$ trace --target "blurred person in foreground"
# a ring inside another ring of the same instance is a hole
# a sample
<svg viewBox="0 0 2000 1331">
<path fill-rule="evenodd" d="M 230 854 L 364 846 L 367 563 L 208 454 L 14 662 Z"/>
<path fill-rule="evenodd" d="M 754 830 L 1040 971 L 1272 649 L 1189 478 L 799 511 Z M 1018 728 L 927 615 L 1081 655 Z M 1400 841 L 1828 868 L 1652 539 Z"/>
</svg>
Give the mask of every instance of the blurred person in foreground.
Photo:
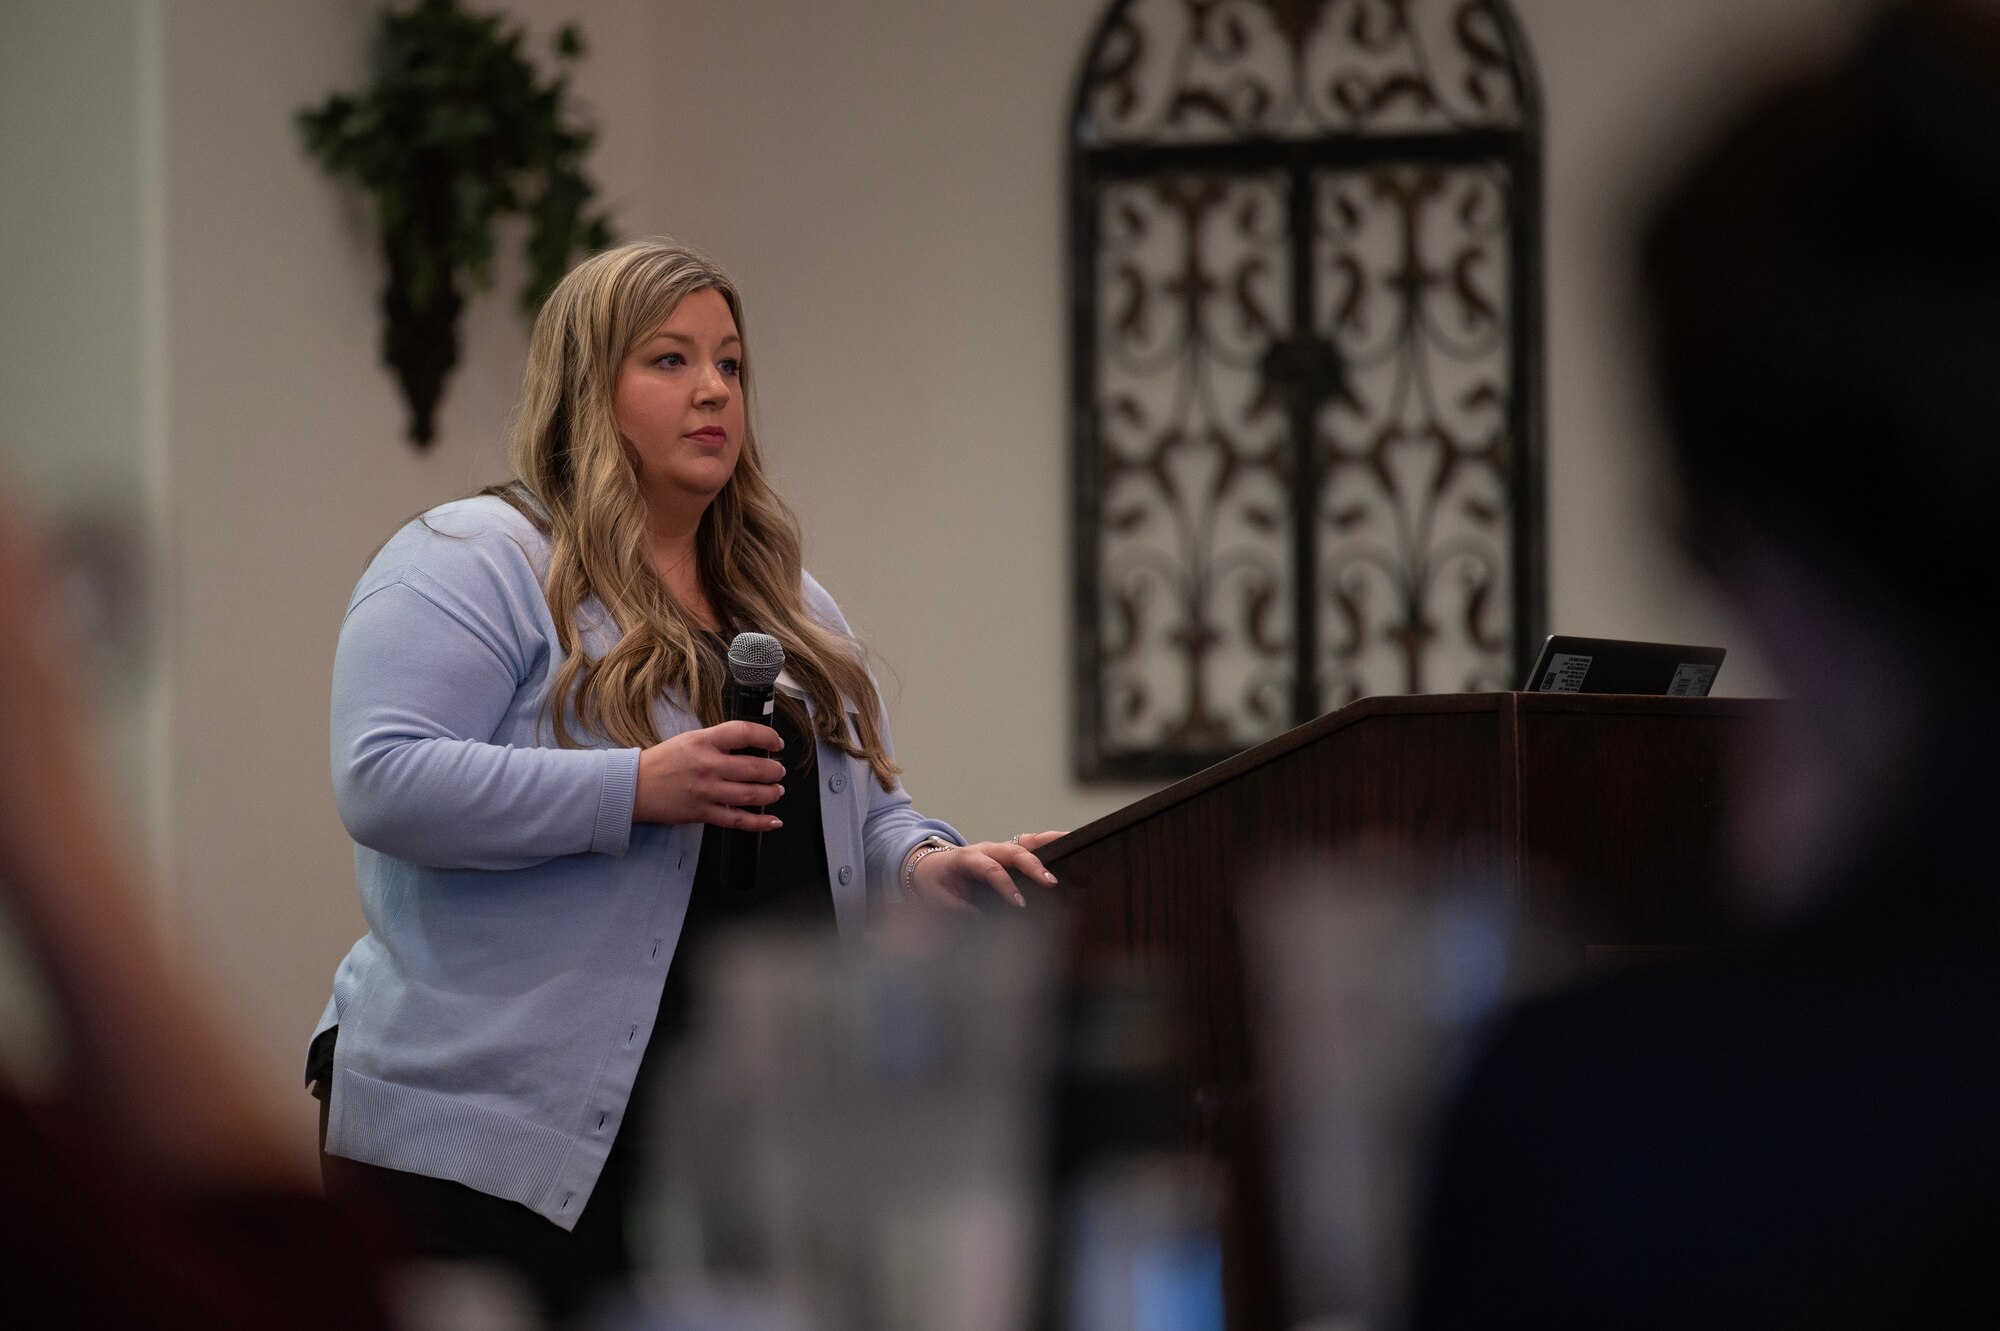
<svg viewBox="0 0 2000 1331">
<path fill-rule="evenodd" d="M 829 593 L 802 568 L 799 526 L 766 475 L 748 404 L 754 363 L 737 288 L 707 257 L 668 239 L 636 241 L 584 260 L 557 287 L 536 320 L 515 428 L 516 481 L 430 511 L 394 535 L 361 577 L 339 633 L 332 706 L 333 777 L 369 929 L 341 964 L 308 1056 L 308 1077 L 322 1097 L 322 1165 L 331 1191 L 375 1197 L 400 1214 L 426 1253 L 500 1260 L 533 1281 L 552 1315 L 570 1318 L 630 1270 L 625 1217 L 641 1176 L 635 1127 L 672 1042 L 693 1020 L 689 973 L 724 928 L 779 923 L 853 940 L 888 905 L 965 912 L 991 893 L 1024 906 L 1008 870 L 1053 883 L 1033 852 L 1052 832 L 974 844 L 913 808 L 892 755 L 886 711 L 859 644 Z M 776 637 L 786 660 L 769 725 L 725 719 L 722 686 L 732 637 L 747 630 Z M 724 884 L 717 851 L 728 828 L 762 835 L 760 872 L 747 890 Z M 855 372 L 895 381 L 860 351 Z M 884 539 L 895 539 L 896 513 L 881 510 Z"/>
<path fill-rule="evenodd" d="M 0 910 L 26 943 L 58 1020 L 56 1082 L 45 1090 L 22 1085 L 12 1069 L 0 1069 L 0 1176 L 9 1215 L 0 1233 L 0 1309 L 9 1325 L 266 1331 L 273 1327 L 369 1328 L 388 1325 L 382 1304 L 383 1247 L 358 1216 L 327 1205 L 291 1164 L 240 1071 L 169 971 L 147 930 L 142 905 L 90 783 L 65 673 L 75 665 L 43 603 L 48 579 L 5 513 L 0 513 L 0 841 Z"/>
<path fill-rule="evenodd" d="M 2000 7 L 1932 2 L 1885 9 L 1837 63 L 1784 82 L 1735 119 L 1658 206 L 1643 246 L 1643 275 L 1692 546 L 1742 612 L 1791 692 L 1784 722 L 1734 828 L 1743 889 L 1795 903 L 1790 920 L 1739 953 L 1607 978 L 1518 1012 L 1476 1066 L 1444 1146 L 1416 1312 L 1420 1328 L 2000 1325 L 2000 866 L 2000 734 L 1990 640 L 2000 559 L 1992 519 L 2000 500 Z"/>
</svg>

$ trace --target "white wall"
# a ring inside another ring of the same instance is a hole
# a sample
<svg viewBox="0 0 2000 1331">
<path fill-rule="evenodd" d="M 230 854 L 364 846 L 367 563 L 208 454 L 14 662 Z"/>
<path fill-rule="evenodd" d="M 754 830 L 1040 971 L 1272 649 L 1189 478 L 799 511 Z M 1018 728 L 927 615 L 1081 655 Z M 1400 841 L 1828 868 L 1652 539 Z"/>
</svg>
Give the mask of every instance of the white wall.
<svg viewBox="0 0 2000 1331">
<path fill-rule="evenodd" d="M 54 512 L 82 503 L 137 504 L 144 488 L 141 431 L 140 191 L 139 18 L 135 6 L 115 0 L 24 0 L 0 7 L 0 190 L 0 443 L 9 477 Z"/>
<path fill-rule="evenodd" d="M 1661 443 L 1638 358 L 1637 328 L 1631 317 L 1627 246 L 1651 192 L 1771 61 L 1804 58 L 1842 37 L 1863 0 L 1512 0 L 1535 52 L 1545 97 L 1547 164 L 1550 601 L 1553 628 L 1601 636 L 1726 644 L 1730 651 L 1715 692 L 1741 696 L 1769 695 L 1779 689 L 1755 645 L 1693 573 L 1667 533 Z"/>
<path fill-rule="evenodd" d="M 21 493 L 1 495 L 54 538 L 74 537 L 86 531 L 141 561 L 152 468 L 145 417 L 148 303 L 144 238 L 144 25 L 137 7 L 123 0 L 23 0 L 0 8 L 0 206 L 0 485 Z M 108 656 L 100 639 L 80 680 L 88 690 L 105 775 L 126 802 L 147 799 L 136 742 L 145 730 L 144 663 L 130 655 Z M 58 591 L 58 611 L 77 610 Z"/>
<path fill-rule="evenodd" d="M 136 7 L 121 0 L 17 0 L 0 6 L 0 506 L 54 534 L 89 524 L 138 548 L 147 498 L 148 470 L 143 413 L 144 303 L 142 273 L 142 25 Z M 144 663 L 93 651 L 84 681 L 104 786 L 130 812 L 136 859 L 150 783 Z M 38 1070 L 48 1046 L 47 1018 L 0 909 L 0 1057 L 13 1069 Z"/>
<path fill-rule="evenodd" d="M 810 562 L 878 651 L 912 788 L 924 807 L 981 836 L 1080 822 L 1127 802 L 1138 789 L 1078 789 L 1068 773 L 1063 123 L 1095 0 L 799 0 L 715 5 L 519 0 L 502 6 L 539 27 L 575 15 L 594 48 L 577 81 L 604 132 L 591 164 L 627 235 L 667 228 L 712 250 L 744 286 L 759 365 L 759 425 L 781 485 L 803 514 Z M 294 1092 L 304 1040 L 338 958 L 359 929 L 346 842 L 328 794 L 324 714 L 334 637 L 345 597 L 372 548 L 405 516 L 501 475 L 500 435 L 526 344 L 504 268 L 501 292 L 474 307 L 431 453 L 409 448 L 393 383 L 376 362 L 378 269 L 357 207 L 304 156 L 291 121 L 297 107 L 358 81 L 375 5 L 364 0 L 132 0 L 156 27 L 158 233 L 113 244 L 159 251 L 159 512 L 171 541 L 166 599 L 172 745 L 158 776 L 176 805 L 160 885 L 183 948 L 306 1137 L 309 1105 Z M 1691 581 L 1656 528 L 1651 433 L 1632 372 L 1618 248 L 1636 189 L 1715 108 L 1731 71 L 1759 50 L 1818 41 L 1853 0 L 1516 0 L 1539 61 L 1548 107 L 1552 557 L 1554 622 L 1573 631 L 1728 641 L 1724 692 L 1769 687 L 1743 638 Z M 0 264 L 10 282 L 37 278 L 11 238 Z M 66 331 L 62 365 L 90 347 L 94 319 Z M 0 196 L 34 168 L 5 157 Z"/>
<path fill-rule="evenodd" d="M 1078 788 L 1070 774 L 1066 239 L 1064 129 L 1075 77 L 1100 6 L 1067 0 L 822 1 L 815 4 L 682 7 L 668 37 L 660 157 L 667 226 L 717 256 L 743 287 L 758 365 L 759 433 L 806 530 L 808 561 L 876 651 L 893 707 L 899 753 L 917 802 L 977 837 L 1077 824 L 1127 803 L 1148 788 Z"/>
<path fill-rule="evenodd" d="M 351 847 L 331 801 L 325 734 L 333 644 L 349 591 L 376 546 L 415 512 L 504 476 L 503 428 L 525 351 L 525 328 L 513 308 L 520 265 L 502 264 L 496 293 L 476 304 L 465 321 L 461 366 L 446 391 L 436 444 L 421 454 L 404 440 L 404 412 L 390 375 L 377 364 L 379 271 L 360 206 L 306 157 L 292 118 L 297 108 L 359 83 L 376 6 L 357 0 L 272 5 L 259 0 L 172 0 L 164 29 L 167 487 L 164 522 L 172 537 L 171 593 L 164 615 L 175 673 L 169 782 L 177 805 L 164 888 L 185 950 L 272 1085 L 289 1093 L 298 1084 L 306 1036 L 325 1001 L 335 963 L 363 928 L 353 889 Z M 604 129 L 592 168 L 605 190 L 643 216 L 650 176 L 652 7 L 639 3 L 591 5 L 588 34 L 598 50 L 577 80 Z M 561 5 L 514 4 L 511 11 L 537 20 Z M 310 1102 L 290 1094 L 284 1103 L 305 1126 Z"/>
<path fill-rule="evenodd" d="M 1085 821 L 1132 800 L 1141 788 L 1079 788 L 1069 775 L 1067 482 L 1064 125 L 1085 42 L 1103 6 L 1062 1 L 820 0 L 815 4 L 680 8 L 667 36 L 660 159 L 668 226 L 714 251 L 746 289 L 759 365 L 762 436 L 807 527 L 809 559 L 902 683 L 894 698 L 900 751 L 919 801 L 981 835 Z M 1654 431 L 1632 369 L 1621 248 L 1635 196 L 1750 62 L 1821 38 L 1849 0 L 1516 0 L 1541 72 L 1547 104 L 1552 625 L 1574 633 L 1727 643 L 1733 652 L 1718 692 L 1762 694 L 1774 687 L 1753 646 L 1690 575 L 1660 523 Z"/>
</svg>

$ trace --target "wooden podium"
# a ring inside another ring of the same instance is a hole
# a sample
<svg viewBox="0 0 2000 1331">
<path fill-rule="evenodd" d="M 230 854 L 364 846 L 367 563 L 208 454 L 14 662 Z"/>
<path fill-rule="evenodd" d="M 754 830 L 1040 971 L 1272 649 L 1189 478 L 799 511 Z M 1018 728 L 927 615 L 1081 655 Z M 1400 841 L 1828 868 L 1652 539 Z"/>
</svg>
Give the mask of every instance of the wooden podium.
<svg viewBox="0 0 2000 1331">
<path fill-rule="evenodd" d="M 1223 1239 L 1231 1331 L 1277 1331 L 1279 1317 L 1265 1125 L 1251 1041 L 1238 897 L 1303 855 L 1367 852 L 1391 855 L 1436 879 L 1516 892 L 1521 920 L 1603 958 L 1625 951 L 1718 941 L 1723 925 L 1711 895 L 1730 757 L 1778 704 L 1759 700 L 1504 693 L 1365 698 L 1068 834 L 1040 854 L 1062 881 L 1080 969 L 1135 957 L 1159 963 L 1172 975 L 1187 1010 L 1188 1144 L 1225 1160 L 1233 1182 Z"/>
</svg>

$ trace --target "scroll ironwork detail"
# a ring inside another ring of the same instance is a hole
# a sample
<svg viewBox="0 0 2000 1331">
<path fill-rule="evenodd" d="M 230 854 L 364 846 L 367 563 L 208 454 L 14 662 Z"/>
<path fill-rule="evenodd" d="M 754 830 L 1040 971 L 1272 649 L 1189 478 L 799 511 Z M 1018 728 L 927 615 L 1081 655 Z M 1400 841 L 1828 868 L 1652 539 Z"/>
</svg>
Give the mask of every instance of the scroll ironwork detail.
<svg viewBox="0 0 2000 1331">
<path fill-rule="evenodd" d="M 1079 769 L 1086 778 L 1180 776 L 1366 693 L 1506 687 L 1541 622 L 1539 130 L 1533 87 L 1517 28 L 1501 0 L 1118 0 L 1104 19 L 1078 91 L 1072 141 L 1074 408 L 1077 486 Z"/>
</svg>

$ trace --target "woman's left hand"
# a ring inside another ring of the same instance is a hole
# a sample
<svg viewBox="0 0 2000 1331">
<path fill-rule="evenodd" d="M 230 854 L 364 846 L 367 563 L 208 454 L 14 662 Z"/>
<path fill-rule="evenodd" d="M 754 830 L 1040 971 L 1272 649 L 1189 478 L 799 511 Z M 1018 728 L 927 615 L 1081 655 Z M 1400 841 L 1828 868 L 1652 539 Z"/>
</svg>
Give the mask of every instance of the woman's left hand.
<svg viewBox="0 0 2000 1331">
<path fill-rule="evenodd" d="M 1005 842 L 982 842 L 925 855 L 910 874 L 914 898 L 922 902 L 949 911 L 972 912 L 977 909 L 970 900 L 976 892 L 991 890 L 1016 907 L 1025 907 L 1026 901 L 1009 876 L 1009 867 L 1034 881 L 1052 885 L 1058 881 L 1032 852 L 1065 834 L 1059 831 L 1031 832 Z"/>
</svg>

